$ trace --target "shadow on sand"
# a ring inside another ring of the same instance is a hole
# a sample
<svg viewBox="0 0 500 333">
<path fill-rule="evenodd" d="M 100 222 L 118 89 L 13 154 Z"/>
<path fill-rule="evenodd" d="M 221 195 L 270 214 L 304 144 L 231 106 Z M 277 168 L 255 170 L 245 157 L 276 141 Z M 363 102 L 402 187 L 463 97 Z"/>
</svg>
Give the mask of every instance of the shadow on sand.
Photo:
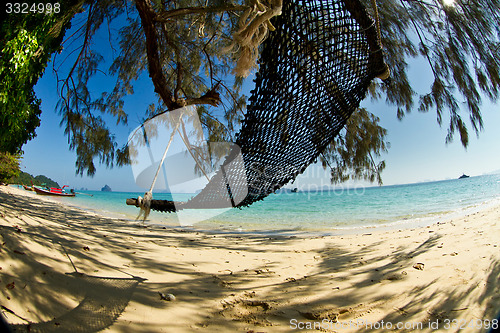
<svg viewBox="0 0 500 333">
<path fill-rule="evenodd" d="M 349 251 L 342 247 L 331 244 L 306 255 L 314 258 L 314 269 L 299 277 L 304 267 L 298 267 L 294 278 L 273 275 L 273 268 L 283 263 L 249 263 L 239 271 L 221 271 L 217 274 L 197 270 L 194 264 L 164 258 L 147 256 L 145 242 L 158 244 L 166 255 L 185 248 L 208 250 L 224 250 L 262 256 L 263 260 L 274 253 L 285 252 L 291 267 L 295 264 L 294 257 L 299 255 L 292 246 L 301 240 L 293 237 L 245 236 L 218 236 L 220 241 L 212 241 L 217 236 L 170 230 L 163 235 L 160 227 L 151 232 L 137 224 L 130 224 L 89 215 L 76 209 L 61 209 L 56 203 L 38 202 L 0 192 L 0 211 L 3 220 L 0 228 L 1 254 L 0 287 L 7 293 L 1 298 L 4 315 L 17 331 L 44 332 L 97 332 L 113 325 L 131 301 L 140 306 L 162 310 L 167 316 L 170 303 L 158 301 L 158 290 L 174 290 L 177 298 L 176 307 L 213 299 L 215 308 L 199 309 L 199 315 L 190 319 L 195 329 L 204 329 L 208 332 L 220 330 L 240 332 L 252 330 L 270 332 L 288 332 L 291 318 L 311 322 L 325 320 L 333 322 L 360 317 L 381 305 L 392 306 L 390 300 L 398 299 L 399 303 L 382 319 L 390 322 L 409 321 L 425 314 L 427 320 L 437 320 L 441 326 L 446 318 L 455 318 L 471 302 L 480 304 L 484 312 L 476 315 L 481 318 L 495 318 L 500 302 L 500 262 L 492 257 L 487 272 L 476 272 L 468 288 L 450 288 L 445 291 L 434 290 L 432 281 L 425 285 L 412 287 L 403 271 L 412 266 L 415 257 L 435 250 L 440 241 L 440 235 L 429 235 L 413 245 L 380 252 L 381 241 L 366 245 L 360 244 L 356 251 Z M 131 321 L 125 326 L 112 327 L 114 331 L 152 332 L 167 328 L 152 323 Z M 380 283 L 407 284 L 402 294 L 375 294 Z M 165 281 L 151 282 L 125 271 L 144 272 L 165 276 Z M 131 263 L 133 269 L 112 266 L 114 261 Z M 170 274 L 178 274 L 184 277 L 179 283 L 166 278 Z M 9 308 L 9 299 L 26 307 Z M 104 251 L 111 259 L 105 263 L 100 260 Z M 10 224 L 8 217 L 17 217 L 18 225 Z M 200 262 L 209 262 L 214 259 L 201 257 Z M 50 255 L 40 249 L 50 249 Z M 484 285 L 480 287 L 476 281 L 483 281 Z M 346 287 L 342 289 L 336 287 L 342 283 Z M 478 287 L 483 291 L 477 296 Z"/>
</svg>

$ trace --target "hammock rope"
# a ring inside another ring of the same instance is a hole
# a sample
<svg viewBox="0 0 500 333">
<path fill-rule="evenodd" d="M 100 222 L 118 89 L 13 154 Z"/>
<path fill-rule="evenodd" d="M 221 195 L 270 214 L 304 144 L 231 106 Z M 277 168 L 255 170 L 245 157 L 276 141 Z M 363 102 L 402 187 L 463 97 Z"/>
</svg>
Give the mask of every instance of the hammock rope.
<svg viewBox="0 0 500 333">
<path fill-rule="evenodd" d="M 179 128 L 181 120 L 180 116 L 177 122 L 176 121 L 175 129 L 173 130 L 168 143 L 166 147 L 157 169 L 150 188 L 144 195 L 144 198 L 138 197 L 138 206 L 140 210 L 139 214 L 136 219 L 137 221 L 143 214 L 143 221 L 146 220 L 150 213 L 151 207 L 152 193 L 155 185 L 162 166 L 167 155 L 169 149 L 173 141 L 175 134 Z"/>
<path fill-rule="evenodd" d="M 372 0 L 371 2 L 373 11 L 374 13 L 375 22 L 377 35 L 377 39 L 381 49 L 383 49 L 383 46 L 381 34 L 380 20 L 378 11 L 378 7 L 376 1 L 377 0 Z M 386 80 L 389 79 L 390 75 L 390 71 L 389 67 L 385 67 L 387 69 L 376 77 L 382 80 Z"/>
<path fill-rule="evenodd" d="M 205 169 L 201 163 L 197 155 L 193 151 L 193 147 L 189 141 L 188 136 L 186 132 L 184 120 L 182 118 L 183 114 L 179 112 L 179 118 L 175 123 L 174 128 L 170 136 L 170 137 L 152 181 L 149 191 L 146 192 L 143 199 L 140 195 L 137 199 L 137 205 L 135 205 L 141 209 L 136 219 L 137 221 L 142 215 L 145 222 L 150 213 L 153 194 L 153 190 L 168 152 L 172 143 L 176 133 L 178 134 L 199 169 L 207 180 L 207 181 L 211 181 Z M 144 143 L 148 146 L 151 163 L 154 163 L 154 161 L 149 143 L 148 135 L 145 133 L 145 129 L 141 126 L 143 131 Z M 170 121 L 172 121 L 172 113 L 169 113 Z"/>
<path fill-rule="evenodd" d="M 174 202 L 166 200 L 151 200 L 151 209 L 164 212 L 173 212 L 183 209 L 222 208 L 247 206 L 266 197 L 294 179 L 313 163 L 340 131 L 366 94 L 367 88 L 375 77 L 387 78 L 389 74 L 388 68 L 383 59 L 383 54 L 376 26 L 359 0 L 293 0 L 283 2 L 281 15 L 275 17 L 272 22 L 275 29 L 262 44 L 259 66 L 246 114 L 234 146 L 220 168 L 201 192 L 186 202 Z M 126 204 L 137 205 L 137 199 L 128 199 Z"/>
<path fill-rule="evenodd" d="M 269 31 L 274 31 L 275 28 L 270 21 L 273 17 L 280 15 L 282 11 L 283 0 L 268 0 L 263 3 L 258 0 L 251 0 L 252 6 L 242 14 L 239 20 L 239 28 L 233 36 L 233 42 L 225 50 L 225 52 L 232 52 L 236 54 L 237 61 L 234 72 L 237 76 L 246 77 L 249 75 L 251 69 L 255 66 L 258 55 L 258 47 L 268 35 Z"/>
</svg>

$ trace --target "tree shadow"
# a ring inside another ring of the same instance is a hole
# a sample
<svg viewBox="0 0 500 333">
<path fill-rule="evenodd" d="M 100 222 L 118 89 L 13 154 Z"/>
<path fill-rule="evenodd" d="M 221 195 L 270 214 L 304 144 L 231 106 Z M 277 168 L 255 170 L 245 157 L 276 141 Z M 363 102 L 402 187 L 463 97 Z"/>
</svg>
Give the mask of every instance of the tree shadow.
<svg viewBox="0 0 500 333">
<path fill-rule="evenodd" d="M 12 225 L 5 219 L 0 227 L 0 250 L 2 254 L 0 276 L 2 291 L 2 309 L 15 331 L 44 332 L 96 332 L 112 325 L 125 309 L 138 287 L 145 279 L 126 272 L 126 267 L 114 267 L 112 263 L 101 262 L 99 258 L 105 252 L 111 253 L 121 260 L 133 262 L 140 267 L 165 272 L 177 270 L 171 266 L 152 262 L 148 263 L 138 258 L 130 248 L 129 240 L 142 231 L 138 228 L 127 226 L 118 230 L 116 222 L 87 214 L 75 209 L 61 210 L 57 203 L 31 200 L 19 196 L 12 196 L 0 192 L 0 212 L 4 218 L 15 217 L 19 223 Z M 18 305 L 12 308 L 10 300 L 15 300 Z M 100 271 L 109 274 L 96 275 Z M 15 206 L 14 211 L 8 209 Z"/>
<path fill-rule="evenodd" d="M 461 285 L 444 289 L 436 289 L 436 282 L 449 277 L 437 273 L 427 282 L 422 283 L 418 280 L 419 270 L 413 267 L 416 258 L 437 250 L 441 239 L 440 235 L 434 234 L 416 245 L 397 248 L 391 252 L 379 251 L 384 242 L 377 242 L 361 247 L 356 251 L 349 251 L 341 246 L 329 245 L 317 251 L 315 257 L 319 261 L 314 270 L 300 278 L 282 278 L 281 281 L 266 284 L 264 279 L 256 286 L 249 289 L 244 288 L 260 277 L 243 272 L 235 272 L 220 277 L 232 291 L 237 293 L 236 297 L 226 297 L 222 303 L 222 307 L 213 313 L 214 318 L 224 317 L 230 320 L 247 324 L 253 328 L 272 326 L 277 327 L 268 331 L 282 331 L 293 330 L 292 320 L 310 323 L 311 331 L 318 329 L 326 332 L 349 331 L 363 331 L 384 332 L 390 330 L 409 332 L 418 330 L 453 329 L 453 320 L 465 321 L 476 320 L 476 332 L 481 319 L 484 328 L 485 319 L 495 319 L 500 303 L 500 262 L 492 256 L 487 275 L 483 277 L 482 272 L 474 272 L 469 282 L 461 281 Z M 395 287 L 390 291 L 379 292 L 380 287 L 388 284 Z M 211 325 L 215 328 L 218 321 L 214 320 L 206 320 L 206 326 Z M 272 270 L 273 264 L 263 266 L 261 270 Z M 394 327 L 380 326 L 380 322 L 388 323 Z M 482 309 L 482 313 L 477 314 L 477 308 Z M 403 326 L 396 329 L 398 322 Z M 485 288 L 480 284 L 485 280 Z M 366 320 L 367 315 L 371 322 Z"/>
<path fill-rule="evenodd" d="M 13 332 L 98 332 L 112 325 L 125 309 L 129 302 L 138 284 L 145 280 L 137 277 L 127 278 L 111 278 L 107 277 L 91 276 L 79 273 L 71 273 L 66 275 L 68 280 L 75 280 L 73 281 L 60 281 L 68 285 L 78 286 L 75 289 L 85 290 L 83 298 L 77 306 L 71 310 L 51 320 L 42 322 L 12 325 Z"/>
<path fill-rule="evenodd" d="M 494 319 L 500 300 L 500 262 L 492 255 L 487 272 L 471 272 L 470 285 L 437 290 L 434 282 L 444 278 L 436 267 L 433 279 L 422 281 L 413 263 L 438 249 L 441 239 L 439 233 L 427 234 L 407 241 L 404 245 L 387 249 L 387 240 L 360 242 L 355 247 L 335 244 L 336 238 L 325 241 L 323 246 L 311 246 L 314 250 L 300 251 L 301 238 L 285 236 L 210 234 L 169 230 L 163 234 L 161 226 L 144 228 L 139 224 L 131 224 L 90 215 L 75 209 L 62 210 L 55 203 L 40 203 L 20 197 L 12 197 L 0 192 L 0 214 L 17 214 L 18 221 L 27 221 L 22 225 L 11 225 L 5 218 L 0 224 L 1 261 L 0 286 L 5 292 L 0 301 L 9 309 L 9 297 L 32 311 L 18 307 L 13 309 L 17 316 L 4 312 L 17 329 L 35 331 L 97 331 L 111 326 L 114 331 L 153 332 L 163 330 L 180 331 L 203 330 L 283 332 L 290 331 L 290 319 L 313 323 L 324 320 L 332 323 L 353 320 L 372 314 L 378 319 L 393 323 L 414 321 L 437 322 L 442 327 L 446 319 L 470 316 L 469 305 L 478 303 L 483 312 L 473 316 Z M 190 328 L 176 326 L 175 317 L 165 326 L 152 319 L 146 322 L 135 320 L 116 323 L 132 301 L 136 309 L 158 310 L 165 317 L 178 315 L 179 308 L 188 310 Z M 210 251 L 221 251 L 241 263 L 241 269 L 226 270 L 224 264 L 210 257 Z M 177 299 L 174 303 L 161 300 L 157 292 L 173 291 Z M 198 250 L 200 259 L 184 260 L 183 249 Z M 146 271 L 155 278 L 146 281 L 137 276 Z M 210 263 L 215 269 L 198 270 L 197 266 Z M 387 292 L 380 286 L 394 286 L 393 291 Z M 150 243 L 157 245 L 152 251 Z M 118 268 L 116 262 L 125 263 Z M 326 331 L 343 331 L 337 328 Z"/>
</svg>

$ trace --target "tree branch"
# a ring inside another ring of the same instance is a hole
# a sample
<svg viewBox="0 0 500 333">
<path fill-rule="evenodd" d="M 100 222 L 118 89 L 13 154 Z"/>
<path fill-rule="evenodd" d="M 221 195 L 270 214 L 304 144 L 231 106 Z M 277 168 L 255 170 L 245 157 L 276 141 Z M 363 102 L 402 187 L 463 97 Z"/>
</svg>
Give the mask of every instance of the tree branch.
<svg viewBox="0 0 500 333">
<path fill-rule="evenodd" d="M 60 94 L 62 98 L 65 98 L 63 92 L 64 88 L 66 87 L 69 91 L 69 86 L 68 88 L 70 78 L 72 77 L 73 73 L 82 57 L 86 51 L 89 41 L 90 37 L 91 19 L 93 12 L 93 5 L 92 3 L 89 7 L 88 17 L 87 20 L 85 34 L 83 44 L 81 49 L 77 57 L 77 58 L 69 72 L 60 90 Z M 73 85 L 74 87 L 74 82 Z"/>
<path fill-rule="evenodd" d="M 220 96 L 217 90 L 219 86 L 217 83 L 216 86 L 208 91 L 207 93 L 202 96 L 198 98 L 187 98 L 186 101 L 186 105 L 197 105 L 206 104 L 211 105 L 215 107 L 217 107 L 221 101 Z"/>
<path fill-rule="evenodd" d="M 439 77 L 436 72 L 431 59 L 428 53 L 428 48 L 426 44 L 424 42 L 419 29 L 417 25 L 413 19 L 408 9 L 403 0 L 400 0 L 401 3 L 403 7 L 406 11 L 409 17 L 411 22 L 414 27 L 418 37 L 423 47 L 425 52 L 424 56 L 425 56 L 428 62 L 433 73 L 435 79 L 438 79 Z"/>
<path fill-rule="evenodd" d="M 208 45 L 209 45 L 216 35 L 217 30 L 221 23 L 224 16 L 225 15 L 221 15 L 218 25 L 214 32 L 212 36 L 203 47 L 203 51 L 206 57 L 209 64 L 210 76 L 211 85 L 213 88 L 213 69 L 211 60 L 209 55 L 206 49 Z"/>
<path fill-rule="evenodd" d="M 148 65 L 149 75 L 153 82 L 155 88 L 155 92 L 158 93 L 169 110 L 172 110 L 177 108 L 172 92 L 168 88 L 167 80 L 163 74 L 161 64 L 159 60 L 158 41 L 158 36 L 155 25 L 155 20 L 156 14 L 151 6 L 149 0 L 136 0 L 136 6 L 138 10 L 143 28 L 146 38 L 146 48 L 148 61 L 149 67 Z"/>
<path fill-rule="evenodd" d="M 155 23 L 158 22 L 164 22 L 168 19 L 183 15 L 200 13 L 219 12 L 235 10 L 245 10 L 248 6 L 237 6 L 233 5 L 217 7 L 192 7 L 173 10 L 159 14 L 155 12 L 149 0 L 137 0 L 136 4 L 146 38 L 146 47 L 148 62 L 149 75 L 153 82 L 155 88 L 155 92 L 159 94 L 169 111 L 185 105 L 193 105 L 206 104 L 214 106 L 218 106 L 221 100 L 216 86 L 208 91 L 203 96 L 196 98 L 186 98 L 185 101 L 180 99 L 176 94 L 181 90 L 183 74 L 183 66 L 177 58 L 177 81 L 174 93 L 168 87 L 168 81 L 164 75 L 160 59 L 158 40 L 159 38 Z M 162 26 L 167 42 L 169 42 L 169 37 L 164 26 Z"/>
<path fill-rule="evenodd" d="M 227 6 L 207 7 L 189 7 L 165 11 L 161 13 L 156 15 L 154 19 L 159 22 L 166 21 L 181 16 L 194 14 L 207 13 L 211 13 L 235 11 L 245 11 L 249 7 L 244 5 L 225 5 Z"/>
</svg>

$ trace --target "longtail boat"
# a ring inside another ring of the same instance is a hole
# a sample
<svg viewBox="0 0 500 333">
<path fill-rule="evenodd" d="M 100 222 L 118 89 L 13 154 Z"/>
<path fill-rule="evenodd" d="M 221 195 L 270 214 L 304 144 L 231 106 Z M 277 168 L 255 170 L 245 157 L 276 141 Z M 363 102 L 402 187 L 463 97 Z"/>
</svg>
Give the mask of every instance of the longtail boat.
<svg viewBox="0 0 500 333">
<path fill-rule="evenodd" d="M 40 188 L 35 186 L 33 187 L 36 193 L 42 195 L 62 196 L 65 197 L 73 197 L 76 195 L 75 194 L 72 190 L 71 193 L 64 192 L 63 189 L 68 185 L 64 185 L 62 188 L 57 188 L 51 187 L 50 189 L 46 189 Z"/>
<path fill-rule="evenodd" d="M 34 191 L 33 188 L 33 186 L 29 186 L 22 184 L 24 185 L 22 185 L 25 190 L 30 191 Z"/>
</svg>

